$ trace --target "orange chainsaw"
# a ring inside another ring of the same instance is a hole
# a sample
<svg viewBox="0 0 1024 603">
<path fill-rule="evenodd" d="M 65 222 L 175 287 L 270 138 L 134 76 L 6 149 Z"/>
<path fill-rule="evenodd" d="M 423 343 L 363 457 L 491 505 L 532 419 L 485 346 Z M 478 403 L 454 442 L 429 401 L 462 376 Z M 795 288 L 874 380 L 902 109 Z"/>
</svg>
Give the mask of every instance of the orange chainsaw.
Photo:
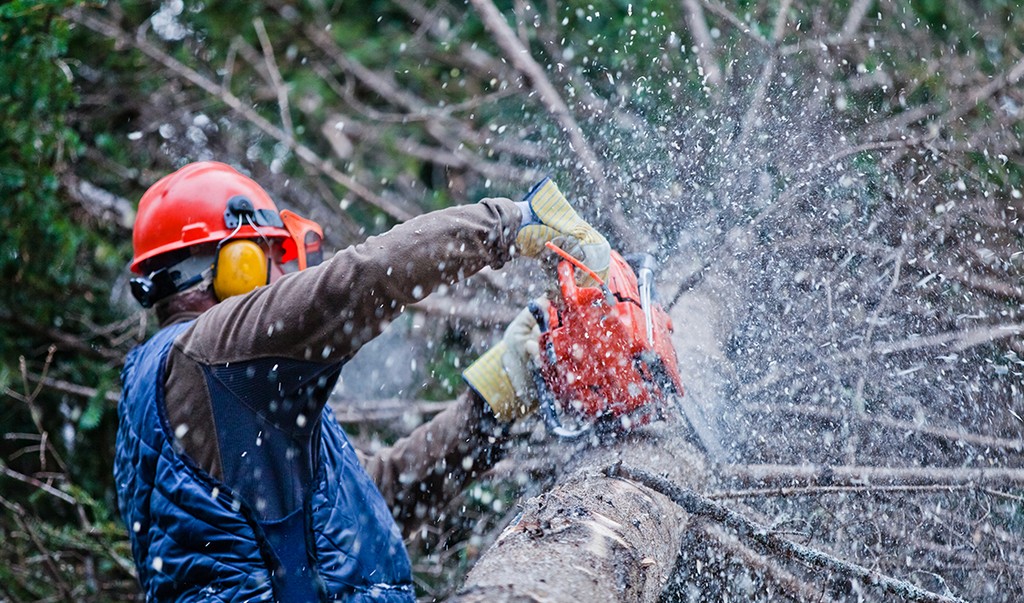
<svg viewBox="0 0 1024 603">
<path fill-rule="evenodd" d="M 543 417 L 550 432 L 562 438 L 575 439 L 592 432 L 621 432 L 663 417 L 669 403 L 683 395 L 676 353 L 671 342 L 673 326 L 668 314 L 653 298 L 655 259 L 647 253 L 631 256 L 632 263 L 613 250 L 607 280 L 603 280 L 581 262 L 549 242 L 548 247 L 563 257 L 556 268 L 561 298 L 554 300 L 546 312 L 535 304 L 530 306 L 541 330 L 539 367 L 534 376 Z M 576 269 L 585 271 L 598 286 L 577 286 Z"/>
</svg>

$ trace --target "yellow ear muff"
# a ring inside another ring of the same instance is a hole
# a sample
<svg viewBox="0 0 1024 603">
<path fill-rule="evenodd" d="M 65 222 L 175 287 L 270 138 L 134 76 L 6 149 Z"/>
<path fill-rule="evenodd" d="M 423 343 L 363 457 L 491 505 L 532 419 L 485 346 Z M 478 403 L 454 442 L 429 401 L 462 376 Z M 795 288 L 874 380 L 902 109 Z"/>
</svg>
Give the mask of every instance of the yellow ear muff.
<svg viewBox="0 0 1024 603">
<path fill-rule="evenodd" d="M 219 251 L 214 269 L 213 282 L 214 291 L 219 301 L 234 296 L 244 294 L 268 283 L 268 262 L 266 254 L 258 244 L 250 240 L 235 240 L 224 244 Z"/>
</svg>

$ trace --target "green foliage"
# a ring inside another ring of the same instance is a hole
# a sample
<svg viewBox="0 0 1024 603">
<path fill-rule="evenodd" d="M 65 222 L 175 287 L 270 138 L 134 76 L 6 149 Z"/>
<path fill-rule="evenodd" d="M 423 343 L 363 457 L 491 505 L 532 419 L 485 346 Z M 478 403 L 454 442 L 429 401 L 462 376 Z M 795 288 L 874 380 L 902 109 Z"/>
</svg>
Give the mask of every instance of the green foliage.
<svg viewBox="0 0 1024 603">
<path fill-rule="evenodd" d="M 0 193 L 5 200 L 0 222 L 0 277 L 5 285 L 0 291 L 0 359 L 9 372 L 17 373 L 21 356 L 25 356 L 29 372 L 40 373 L 47 348 L 40 334 L 52 328 L 89 338 L 87 325 L 103 325 L 119 317 L 108 301 L 110 284 L 123 265 L 123 252 L 112 252 L 108 227 L 92 222 L 61 186 L 70 164 L 82 147 L 79 137 L 69 123 L 69 114 L 76 101 L 66 61 L 68 25 L 59 12 L 75 2 L 53 2 L 41 3 L 16 2 L 3 7 L 0 60 L 0 108 L 3 125 L 0 129 Z M 55 376 L 79 379 L 78 383 L 114 382 L 113 365 L 85 354 L 66 369 L 60 364 L 69 357 L 70 350 L 57 348 Z"/>
<path fill-rule="evenodd" d="M 0 45 L 3 59 L 0 65 L 0 116 L 3 126 L 0 130 L 0 147 L 5 151 L 0 170 L 0 187 L 6 202 L 2 220 L 3 254 L 0 258 L 0 272 L 5 282 L 13 282 L 33 288 L 46 286 L 55 279 L 61 285 L 69 285 L 70 275 L 60 267 L 74 257 L 69 253 L 81 238 L 70 226 L 70 221 L 57 197 L 58 179 L 56 172 L 47 168 L 63 163 L 68 148 L 76 144 L 74 133 L 66 126 L 65 115 L 73 99 L 71 84 L 64 70 L 63 55 L 66 50 L 66 24 L 53 14 L 55 8 L 30 11 L 26 2 L 16 2 L 0 8 Z M 37 245 L 41 240 L 50 243 L 44 247 Z"/>
<path fill-rule="evenodd" d="M 947 14 L 947 3 L 940 0 L 914 0 L 912 4 L 914 11 L 918 15 L 932 28 L 937 31 L 943 31 L 947 29 L 947 23 L 949 18 Z"/>
<path fill-rule="evenodd" d="M 465 349 L 470 346 L 465 333 L 454 329 L 446 332 L 431 348 L 436 350 L 427 369 L 430 379 L 426 382 L 420 395 L 426 400 L 444 400 L 451 399 L 458 395 L 464 386 L 462 373 L 465 368 Z"/>
<path fill-rule="evenodd" d="M 4 409 L 0 417 L 6 434 L 47 434 L 45 453 L 32 452 L 33 442 L 29 436 L 9 437 L 0 442 L 0 460 L 16 474 L 29 475 L 41 470 L 61 473 L 55 487 L 72 491 L 72 504 L 6 476 L 0 479 L 3 509 L 0 515 L 0 532 L 5 543 L 0 573 L 8 600 L 39 600 L 55 596 L 76 600 L 91 600 L 105 593 L 118 599 L 133 581 L 125 568 L 124 539 L 109 509 L 111 477 L 108 459 L 116 413 L 104 396 L 117 380 L 116 357 L 87 351 L 97 344 L 93 326 L 112 323 L 120 313 L 109 304 L 109 286 L 124 260 L 123 253 L 106 241 L 110 228 L 91 219 L 68 195 L 65 177 L 84 147 L 69 118 L 78 100 L 73 86 L 68 54 L 69 27 L 61 12 L 79 3 L 73 0 L 17 1 L 0 5 L 0 198 L 4 199 L 0 220 L 0 388 Z M 35 390 L 42 376 L 87 386 L 101 384 L 91 400 L 65 396 L 46 388 Z M 64 341 L 81 338 L 81 349 L 60 345 L 48 352 L 57 331 L 65 333 Z M 52 563 L 27 563 L 40 555 L 53 557 Z M 85 571 L 93 571 L 93 580 L 80 580 Z"/>
<path fill-rule="evenodd" d="M 0 550 L 0 581 L 4 586 L 5 601 L 38 601 L 52 599 L 70 601 L 124 601 L 133 599 L 136 590 L 129 545 L 123 534 L 123 526 L 110 515 L 107 505 L 93 499 L 84 491 L 71 489 L 69 496 L 78 501 L 79 520 L 74 522 L 57 522 L 34 511 L 31 506 L 4 500 L 0 510 L 0 538 L 5 544 Z"/>
</svg>

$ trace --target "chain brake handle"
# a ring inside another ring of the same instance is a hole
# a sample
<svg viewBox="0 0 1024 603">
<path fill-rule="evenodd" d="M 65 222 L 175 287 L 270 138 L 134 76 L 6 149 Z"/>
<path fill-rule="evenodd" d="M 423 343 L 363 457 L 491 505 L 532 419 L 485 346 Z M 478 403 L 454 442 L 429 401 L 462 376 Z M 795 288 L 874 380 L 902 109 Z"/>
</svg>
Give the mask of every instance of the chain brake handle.
<svg viewBox="0 0 1024 603">
<path fill-rule="evenodd" d="M 583 271 L 594 281 L 603 293 L 605 302 L 610 306 L 616 305 L 617 301 L 606 282 L 595 272 L 587 266 L 584 262 L 573 256 L 549 240 L 545 245 L 548 249 L 560 256 L 563 260 L 558 263 L 557 274 L 563 300 L 576 302 L 578 287 L 575 280 L 574 268 Z"/>
</svg>

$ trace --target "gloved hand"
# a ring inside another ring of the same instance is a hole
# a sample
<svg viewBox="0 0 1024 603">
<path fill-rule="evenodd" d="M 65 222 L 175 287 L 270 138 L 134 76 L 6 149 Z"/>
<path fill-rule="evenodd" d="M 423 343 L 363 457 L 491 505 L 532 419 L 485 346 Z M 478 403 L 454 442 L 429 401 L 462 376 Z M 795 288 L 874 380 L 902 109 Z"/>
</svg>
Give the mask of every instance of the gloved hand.
<svg viewBox="0 0 1024 603">
<path fill-rule="evenodd" d="M 526 308 L 507 326 L 502 340 L 486 352 L 464 371 L 463 376 L 469 386 L 489 404 L 498 421 L 508 422 L 527 416 L 537 408 L 537 392 L 533 377 L 539 355 L 539 345 L 540 329 L 532 313 Z M 549 304 L 546 299 L 539 299 L 534 302 L 546 314 Z"/>
<path fill-rule="evenodd" d="M 552 180 L 546 178 L 535 186 L 520 205 L 524 215 L 523 224 L 517 233 L 516 246 L 523 255 L 540 258 L 544 251 L 546 242 L 559 238 L 563 247 L 578 245 L 578 249 L 565 249 L 571 254 L 581 258 L 587 266 L 603 279 L 607 277 L 610 261 L 610 247 L 605 237 L 579 216 Z"/>
</svg>

